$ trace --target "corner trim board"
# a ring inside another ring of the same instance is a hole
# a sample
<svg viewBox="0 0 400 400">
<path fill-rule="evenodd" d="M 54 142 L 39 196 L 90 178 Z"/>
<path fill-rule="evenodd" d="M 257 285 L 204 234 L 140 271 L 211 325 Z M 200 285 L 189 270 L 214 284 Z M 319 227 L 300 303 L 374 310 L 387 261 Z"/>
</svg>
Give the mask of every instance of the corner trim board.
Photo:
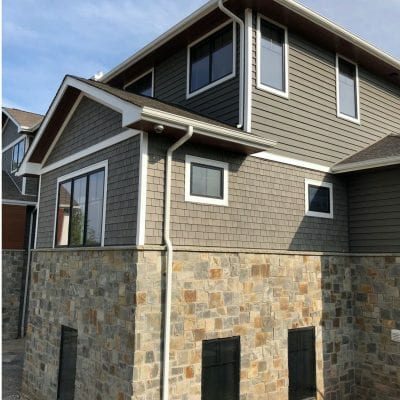
<svg viewBox="0 0 400 400">
<path fill-rule="evenodd" d="M 147 178 L 148 156 L 148 136 L 147 132 L 142 132 L 141 136 L 140 149 L 139 179 L 138 196 L 138 212 L 137 217 L 136 240 L 136 245 L 140 246 L 145 244 L 146 213 L 147 187 Z"/>
</svg>

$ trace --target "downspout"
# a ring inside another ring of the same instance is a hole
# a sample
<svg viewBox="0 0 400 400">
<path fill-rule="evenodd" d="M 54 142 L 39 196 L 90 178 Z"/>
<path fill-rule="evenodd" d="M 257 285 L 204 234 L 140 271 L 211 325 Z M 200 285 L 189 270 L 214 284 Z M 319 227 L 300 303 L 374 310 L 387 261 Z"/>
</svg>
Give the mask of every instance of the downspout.
<svg viewBox="0 0 400 400">
<path fill-rule="evenodd" d="M 166 247 L 166 278 L 165 301 L 164 328 L 163 359 L 163 379 L 162 400 L 168 400 L 169 394 L 169 363 L 170 343 L 171 307 L 172 285 L 172 274 L 173 246 L 170 237 L 170 216 L 171 194 L 171 180 L 172 158 L 172 153 L 191 138 L 193 134 L 193 126 L 188 126 L 186 134 L 169 148 L 166 155 L 166 165 L 165 169 L 166 173 L 165 192 L 165 197 L 164 206 L 165 210 L 164 225 L 164 240 Z"/>
<path fill-rule="evenodd" d="M 239 121 L 237 127 L 239 129 L 243 128 L 244 122 L 244 96 L 245 74 L 245 68 L 244 45 L 244 39 L 245 41 L 244 32 L 244 22 L 237 16 L 224 6 L 223 4 L 225 0 L 218 0 L 218 6 L 221 11 L 233 20 L 239 25 L 240 35 L 240 41 L 239 45 L 240 49 L 240 67 L 239 90 Z"/>
</svg>

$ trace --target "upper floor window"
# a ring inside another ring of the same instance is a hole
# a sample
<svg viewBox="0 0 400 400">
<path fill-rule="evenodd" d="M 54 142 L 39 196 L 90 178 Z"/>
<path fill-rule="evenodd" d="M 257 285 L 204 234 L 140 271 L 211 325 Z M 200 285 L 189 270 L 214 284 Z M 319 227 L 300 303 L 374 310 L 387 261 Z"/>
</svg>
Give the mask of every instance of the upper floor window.
<svg viewBox="0 0 400 400">
<path fill-rule="evenodd" d="M 281 96 L 288 97 L 288 61 L 287 28 L 272 22 L 258 15 L 257 54 L 257 87 Z"/>
<path fill-rule="evenodd" d="M 85 246 L 98 246 L 102 244 L 103 238 L 104 203 L 105 195 L 105 168 L 102 168 L 63 180 L 58 182 L 58 202 L 56 216 L 56 227 L 55 246 L 70 246 L 74 247 Z"/>
<path fill-rule="evenodd" d="M 22 139 L 21 141 L 14 145 L 12 152 L 12 161 L 11 170 L 14 171 L 20 166 L 24 157 L 25 153 L 25 139 Z"/>
<path fill-rule="evenodd" d="M 229 25 L 190 45 L 188 49 L 188 84 L 187 97 L 205 90 L 234 76 L 235 74 L 235 51 L 234 47 L 235 39 L 235 32 L 234 25 L 230 23 Z"/>
<path fill-rule="evenodd" d="M 333 218 L 333 187 L 332 183 L 322 182 L 305 179 L 305 210 L 307 216 L 325 218 Z"/>
<path fill-rule="evenodd" d="M 337 82 L 337 100 L 338 116 L 349 120 L 355 122 L 359 123 L 360 119 L 359 112 L 359 98 L 358 75 L 358 68 L 356 64 L 337 56 L 336 60 Z"/>
<path fill-rule="evenodd" d="M 152 70 L 135 79 L 124 86 L 124 90 L 133 93 L 145 96 L 152 97 L 154 96 L 154 71 Z"/>
</svg>

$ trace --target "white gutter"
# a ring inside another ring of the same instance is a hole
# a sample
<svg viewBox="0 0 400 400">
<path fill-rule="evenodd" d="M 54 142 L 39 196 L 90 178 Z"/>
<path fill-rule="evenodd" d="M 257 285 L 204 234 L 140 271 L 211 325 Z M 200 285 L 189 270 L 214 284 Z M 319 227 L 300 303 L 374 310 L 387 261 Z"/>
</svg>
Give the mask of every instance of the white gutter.
<svg viewBox="0 0 400 400">
<path fill-rule="evenodd" d="M 169 362 L 170 348 L 171 303 L 172 289 L 172 272 L 173 246 L 170 237 L 170 216 L 171 194 L 171 180 L 172 158 L 172 153 L 191 138 L 193 134 L 193 126 L 187 126 L 187 133 L 167 150 L 166 161 L 165 201 L 164 205 L 165 209 L 164 232 L 164 239 L 167 250 L 166 269 L 166 284 L 165 303 L 164 326 L 163 360 L 163 378 L 162 400 L 168 400 L 169 396 L 169 372 L 170 366 Z"/>
<path fill-rule="evenodd" d="M 244 28 L 245 30 L 244 23 L 242 20 L 223 5 L 225 0 L 219 0 L 218 5 L 219 9 L 239 25 L 240 33 L 239 45 L 240 49 L 240 66 L 239 89 L 239 120 L 237 128 L 241 129 L 243 127 L 244 113 L 244 96 L 245 74 L 245 68 L 244 45 Z M 236 43 L 234 45 L 236 48 Z"/>
<path fill-rule="evenodd" d="M 400 165 L 400 156 L 391 156 L 393 157 L 379 158 L 371 160 L 339 164 L 332 166 L 331 169 L 332 173 L 341 173 L 352 172 L 369 169 L 383 167 L 387 166 Z"/>
</svg>

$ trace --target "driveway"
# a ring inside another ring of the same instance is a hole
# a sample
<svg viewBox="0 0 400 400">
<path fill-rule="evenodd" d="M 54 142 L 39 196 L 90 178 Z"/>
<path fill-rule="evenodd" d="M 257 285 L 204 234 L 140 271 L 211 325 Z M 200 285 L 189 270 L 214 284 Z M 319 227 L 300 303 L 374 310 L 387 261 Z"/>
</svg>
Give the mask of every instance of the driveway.
<svg viewBox="0 0 400 400">
<path fill-rule="evenodd" d="M 24 347 L 25 339 L 18 339 L 16 340 L 8 340 L 2 342 L 2 400 L 18 400 L 23 398 L 20 396 L 24 351 Z"/>
</svg>

